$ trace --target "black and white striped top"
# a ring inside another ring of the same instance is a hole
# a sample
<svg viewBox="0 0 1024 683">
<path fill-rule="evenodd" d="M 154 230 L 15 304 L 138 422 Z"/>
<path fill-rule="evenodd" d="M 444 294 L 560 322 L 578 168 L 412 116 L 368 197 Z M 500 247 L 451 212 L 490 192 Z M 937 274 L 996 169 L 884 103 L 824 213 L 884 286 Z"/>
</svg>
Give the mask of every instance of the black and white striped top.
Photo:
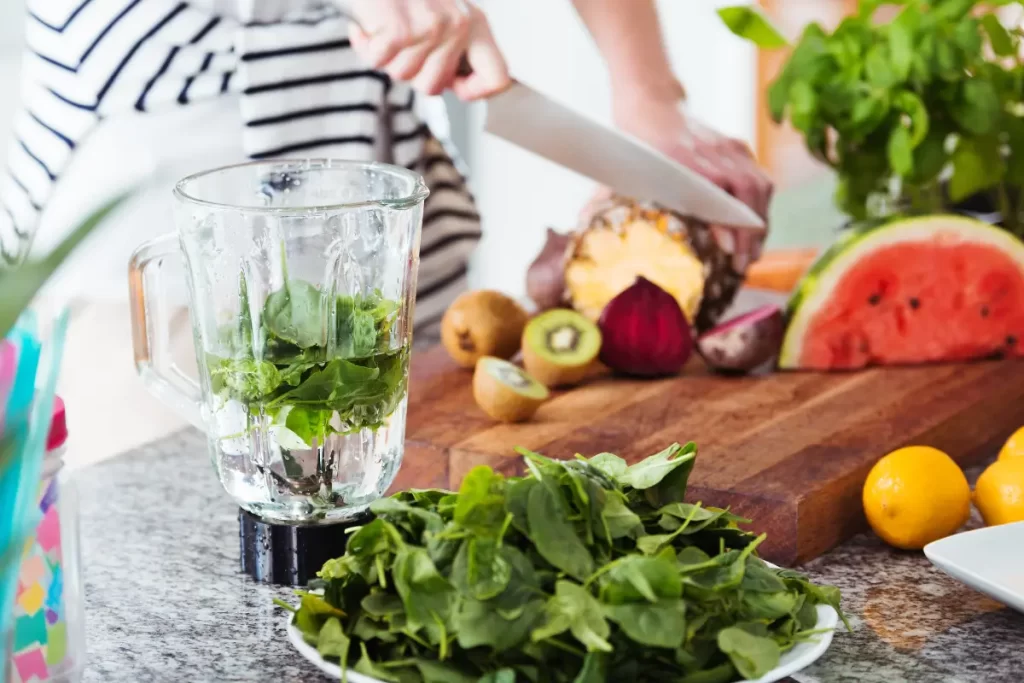
<svg viewBox="0 0 1024 683">
<path fill-rule="evenodd" d="M 421 172 L 431 190 L 425 208 L 416 315 L 418 333 L 432 331 L 449 302 L 464 289 L 469 257 L 480 238 L 480 219 L 453 150 L 436 138 L 415 111 L 413 89 L 363 65 L 347 41 L 347 21 L 335 8 L 285 0 L 28 0 L 21 106 L 16 115 L 6 171 L 0 182 L 0 251 L 4 265 L 20 262 L 29 250 L 39 216 L 76 148 L 108 115 L 132 109 L 142 112 L 159 111 L 230 94 L 238 98 L 244 127 L 240 134 L 244 151 L 252 159 L 280 157 L 322 157 L 386 161 Z"/>
</svg>

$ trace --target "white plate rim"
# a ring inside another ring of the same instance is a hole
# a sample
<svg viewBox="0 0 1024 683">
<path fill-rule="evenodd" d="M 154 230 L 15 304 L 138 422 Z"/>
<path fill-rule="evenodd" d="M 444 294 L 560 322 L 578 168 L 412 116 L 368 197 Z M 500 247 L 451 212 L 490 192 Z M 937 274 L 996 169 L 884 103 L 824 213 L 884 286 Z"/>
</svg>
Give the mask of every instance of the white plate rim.
<svg viewBox="0 0 1024 683">
<path fill-rule="evenodd" d="M 1013 588 L 993 578 L 989 575 L 962 563 L 961 556 L 971 549 L 960 547 L 970 542 L 963 539 L 968 536 L 974 539 L 992 536 L 992 542 L 997 542 L 1002 536 L 1011 536 L 1024 530 L 1024 522 L 982 527 L 952 535 L 928 544 L 922 550 L 929 561 L 942 572 L 968 586 L 1013 609 L 1024 612 L 1024 592 Z"/>
<path fill-rule="evenodd" d="M 817 628 L 827 631 L 816 636 L 815 640 L 799 643 L 783 655 L 778 666 L 754 681 L 747 679 L 747 683 L 774 683 L 807 667 L 819 658 L 830 646 L 838 620 L 838 614 L 830 605 L 817 605 L 818 623 Z M 330 677 L 340 680 L 342 672 L 340 666 L 322 658 L 315 648 L 305 641 L 300 630 L 292 624 L 292 613 L 285 616 L 285 626 L 288 639 L 304 658 Z M 385 683 L 377 679 L 349 670 L 347 676 L 349 683 Z"/>
</svg>

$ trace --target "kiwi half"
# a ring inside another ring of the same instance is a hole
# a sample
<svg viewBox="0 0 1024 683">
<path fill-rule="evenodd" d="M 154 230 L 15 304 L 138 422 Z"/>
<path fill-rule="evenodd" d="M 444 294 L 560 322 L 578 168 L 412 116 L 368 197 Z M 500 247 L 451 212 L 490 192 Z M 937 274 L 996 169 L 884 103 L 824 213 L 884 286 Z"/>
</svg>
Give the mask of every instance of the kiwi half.
<svg viewBox="0 0 1024 683">
<path fill-rule="evenodd" d="M 599 353 L 603 337 L 597 325 L 578 312 L 568 309 L 553 309 L 539 315 L 528 322 L 523 332 L 522 347 L 524 365 L 527 371 L 547 387 L 559 387 L 577 384 L 586 377 Z"/>
<path fill-rule="evenodd" d="M 519 367 L 505 360 L 485 355 L 477 361 L 473 379 L 473 393 L 475 401 L 490 417 L 503 422 L 519 422 L 529 419 L 549 396 L 547 388 Z"/>
</svg>

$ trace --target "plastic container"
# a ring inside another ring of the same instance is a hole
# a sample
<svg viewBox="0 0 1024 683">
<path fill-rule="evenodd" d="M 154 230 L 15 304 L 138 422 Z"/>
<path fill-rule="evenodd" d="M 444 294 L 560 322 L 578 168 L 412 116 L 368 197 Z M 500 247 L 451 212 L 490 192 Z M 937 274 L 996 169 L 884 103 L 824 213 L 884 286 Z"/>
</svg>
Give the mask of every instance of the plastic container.
<svg viewBox="0 0 1024 683">
<path fill-rule="evenodd" d="M 64 469 L 67 435 L 64 402 L 55 396 L 53 416 L 48 438 L 39 498 L 40 520 L 24 551 L 19 577 L 14 612 L 11 658 L 8 664 L 7 680 L 12 683 L 72 683 L 79 681 L 83 672 L 85 651 L 84 612 L 80 566 L 77 499 L 75 490 Z"/>
</svg>

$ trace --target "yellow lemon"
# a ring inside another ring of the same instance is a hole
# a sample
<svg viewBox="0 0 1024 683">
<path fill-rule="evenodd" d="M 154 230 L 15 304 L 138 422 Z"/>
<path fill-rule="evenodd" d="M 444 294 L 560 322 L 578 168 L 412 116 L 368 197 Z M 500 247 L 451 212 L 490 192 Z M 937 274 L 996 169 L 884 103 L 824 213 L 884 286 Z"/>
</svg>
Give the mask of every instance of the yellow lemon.
<svg viewBox="0 0 1024 683">
<path fill-rule="evenodd" d="M 998 460 L 989 466 L 978 479 L 975 487 L 974 500 L 987 525 L 996 525 L 1020 521 L 1024 521 L 1024 458 L 1011 457 L 1003 460 Z"/>
<path fill-rule="evenodd" d="M 1005 443 L 999 453 L 998 459 L 1001 460 L 1014 457 L 1024 456 L 1024 426 L 1015 431 Z"/>
<path fill-rule="evenodd" d="M 920 549 L 930 542 L 954 533 L 969 518 L 971 497 L 970 487 L 962 470 L 947 454 L 935 448 L 924 446 L 910 446 L 893 451 L 877 462 L 870 472 L 864 485 L 862 499 L 867 518 L 874 531 L 887 543 L 903 549 Z"/>
</svg>

